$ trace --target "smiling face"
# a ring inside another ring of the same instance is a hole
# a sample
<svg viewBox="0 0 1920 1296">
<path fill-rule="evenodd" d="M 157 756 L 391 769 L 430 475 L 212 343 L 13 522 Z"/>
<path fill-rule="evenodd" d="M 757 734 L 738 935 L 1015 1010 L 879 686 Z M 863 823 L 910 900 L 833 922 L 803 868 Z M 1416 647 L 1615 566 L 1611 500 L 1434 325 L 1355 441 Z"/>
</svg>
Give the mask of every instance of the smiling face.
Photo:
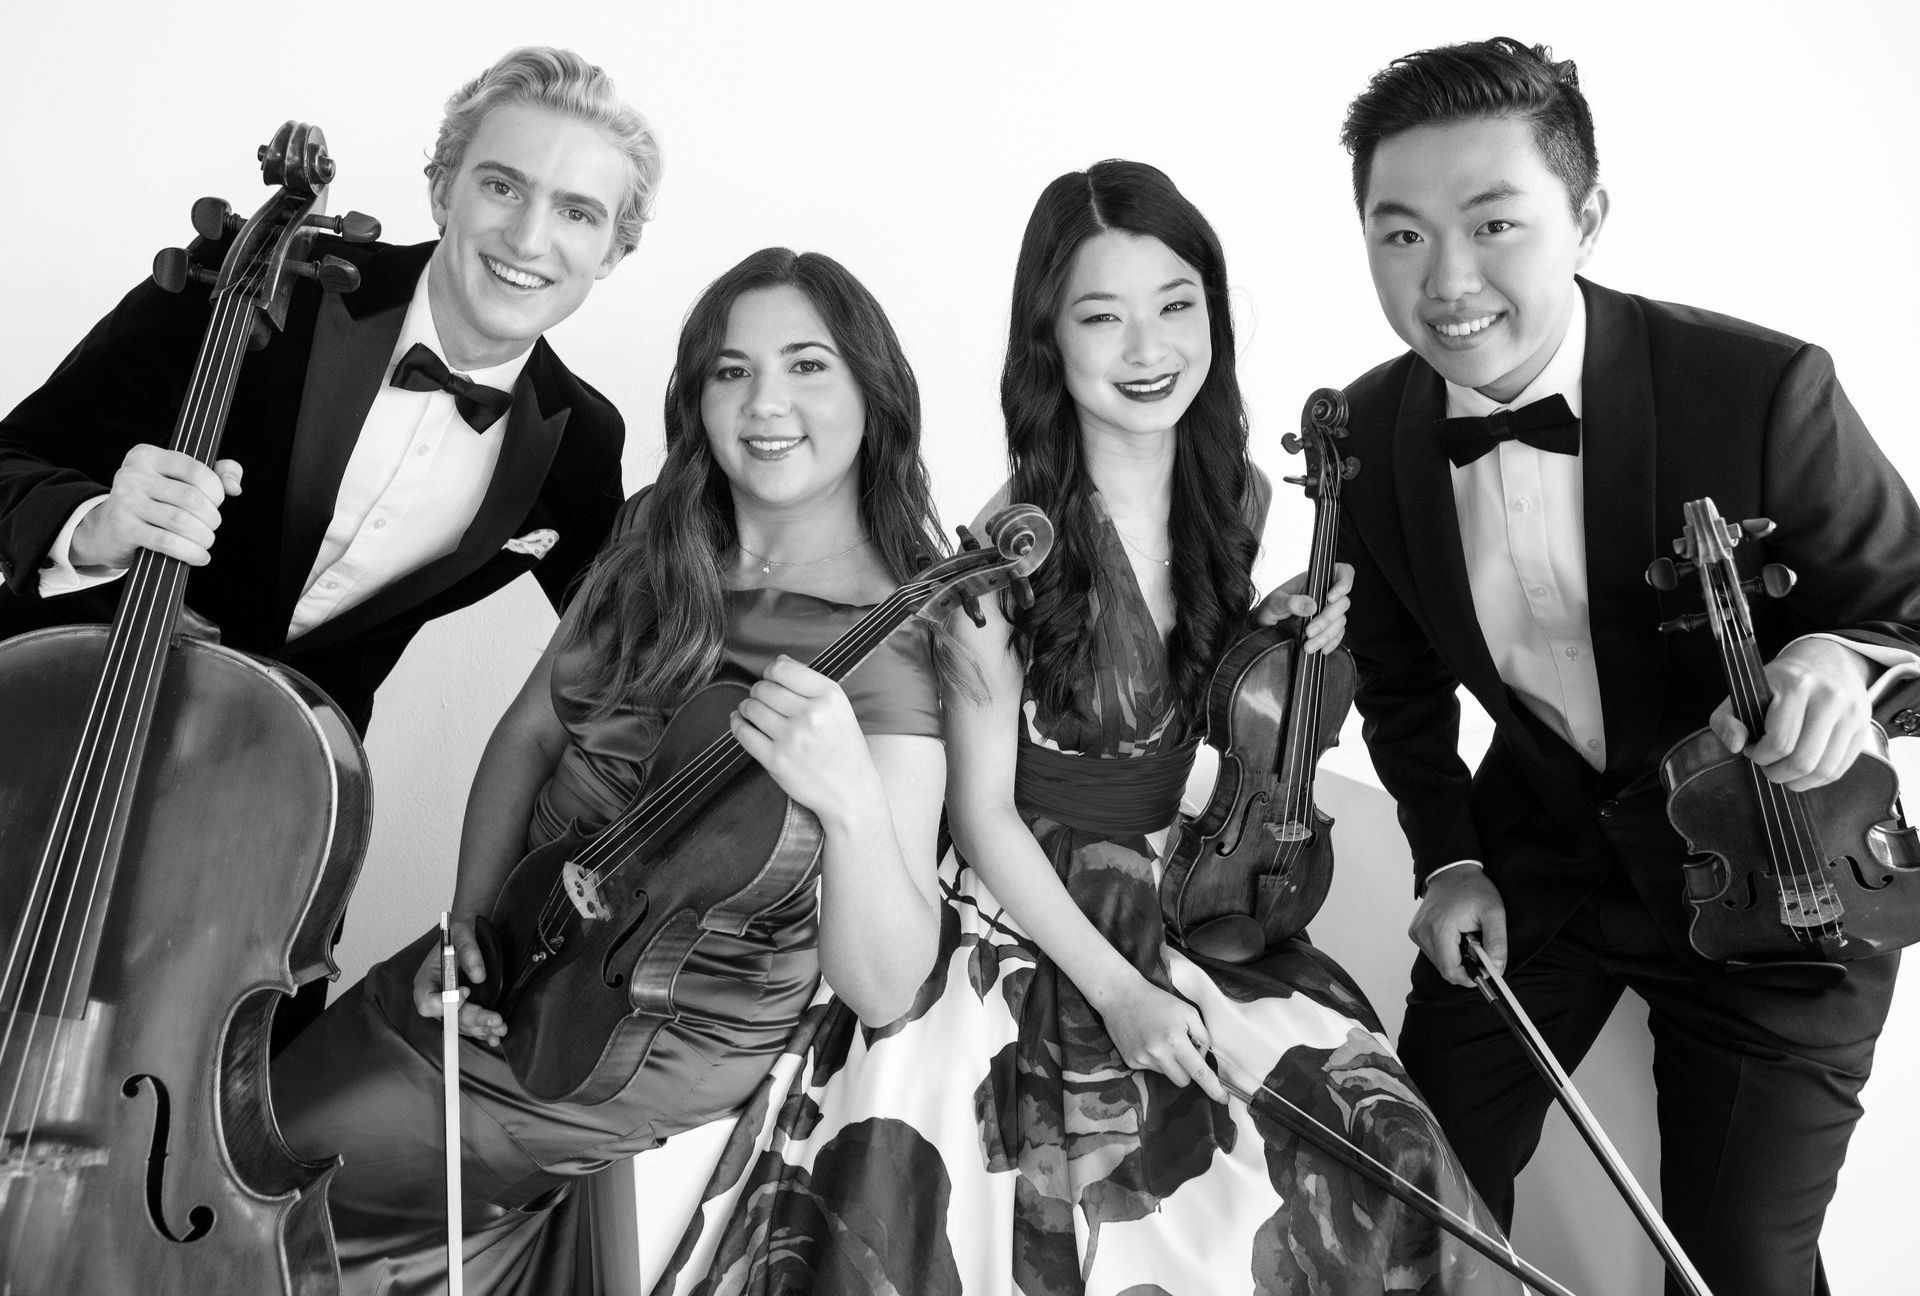
<svg viewBox="0 0 1920 1296">
<path fill-rule="evenodd" d="M 850 367 L 812 301 L 797 287 L 783 285 L 745 292 L 730 307 L 724 341 L 701 390 L 701 416 L 713 457 L 730 481 L 737 511 L 743 507 L 788 514 L 844 505 L 848 518 L 858 518 L 859 457 L 866 421 L 865 401 Z"/>
<path fill-rule="evenodd" d="M 1505 404 L 1518 396 L 1554 355 L 1568 326 L 1576 291 L 1575 274 L 1592 256 L 1608 207 L 1605 191 L 1596 187 L 1575 217 L 1566 185 L 1547 168 L 1527 121 L 1515 118 L 1479 118 L 1451 124 L 1415 127 L 1381 141 L 1371 163 L 1364 225 L 1370 268 L 1381 305 L 1394 331 L 1445 378 Z"/>
<path fill-rule="evenodd" d="M 594 281 L 607 276 L 618 262 L 614 221 L 626 189 L 628 160 L 599 128 L 536 106 L 513 103 L 495 109 L 484 119 L 454 172 L 437 177 L 431 188 L 432 213 L 443 234 L 433 256 L 428 288 L 434 321 L 452 369 L 471 370 L 497 365 L 525 351 L 549 328 L 568 317 L 586 297 Z"/>
<path fill-rule="evenodd" d="M 1200 274 L 1157 238 L 1110 230 L 1087 240 L 1076 252 L 1054 328 L 1069 394 L 1078 412 L 1082 435 L 1136 435 L 1169 431 L 1186 411 L 1208 375 L 1213 355 L 1208 314 Z"/>
</svg>

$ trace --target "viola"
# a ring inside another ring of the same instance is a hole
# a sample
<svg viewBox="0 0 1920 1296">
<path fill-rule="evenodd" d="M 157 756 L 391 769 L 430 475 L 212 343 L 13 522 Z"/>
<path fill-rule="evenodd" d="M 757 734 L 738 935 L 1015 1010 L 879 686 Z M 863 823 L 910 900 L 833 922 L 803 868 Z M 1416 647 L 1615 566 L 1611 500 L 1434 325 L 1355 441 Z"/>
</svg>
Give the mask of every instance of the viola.
<svg viewBox="0 0 1920 1296">
<path fill-rule="evenodd" d="M 113 624 L 39 630 L 0 644 L 0 708 L 8 733 L 0 748 L 0 915 L 6 915 L 0 978 L 0 1289 L 17 1296 L 111 1293 L 329 1293 L 339 1282 L 323 1194 L 332 1167 L 296 1159 L 278 1135 L 267 1080 L 268 1025 L 280 997 L 332 968 L 329 941 L 357 871 L 372 816 L 366 757 L 346 716 L 302 676 L 183 630 L 184 563 L 144 550 L 132 565 Z M 259 153 L 265 180 L 278 191 L 245 222 L 214 198 L 194 206 L 199 251 L 234 236 L 217 273 L 176 250 L 156 257 L 155 278 L 164 289 L 211 281 L 212 313 L 170 446 L 211 464 L 244 356 L 282 326 L 295 277 L 345 289 L 355 276 L 345 262 L 302 260 L 318 227 L 370 239 L 378 225 L 359 214 L 336 221 L 321 215 L 334 167 L 319 129 L 289 121 Z"/>
<path fill-rule="evenodd" d="M 1313 785 L 1320 756 L 1335 743 L 1355 693 L 1355 666 L 1347 649 L 1312 655 L 1303 649 L 1303 626 L 1257 628 L 1230 647 L 1211 677 L 1206 712 L 1207 741 L 1220 752 L 1219 775 L 1203 814 L 1183 825 L 1163 875 L 1160 898 L 1169 930 L 1186 948 L 1215 959 L 1244 964 L 1305 928 L 1324 903 L 1333 876 L 1332 819 L 1314 803 Z M 1341 484 L 1359 472 L 1357 460 L 1341 457 L 1337 442 L 1346 435 L 1347 406 L 1341 391 L 1323 387 L 1312 394 L 1303 413 L 1300 433 L 1282 439 L 1289 453 L 1305 453 L 1306 472 L 1288 482 L 1302 486 L 1316 508 L 1306 592 L 1322 607 L 1333 582 Z"/>
<path fill-rule="evenodd" d="M 1800 793 L 1770 781 L 1747 757 L 1730 752 L 1708 728 L 1676 742 L 1661 762 L 1670 820 L 1699 859 L 1685 865 L 1685 898 L 1692 911 L 1690 941 L 1701 954 L 1751 978 L 1829 985 L 1844 977 L 1846 963 L 1920 941 L 1920 835 L 1899 816 L 1897 775 L 1887 758 L 1885 733 L 1875 724 L 1872 744 L 1837 782 Z M 1687 503 L 1683 536 L 1673 544 L 1682 561 L 1660 558 L 1648 569 L 1647 580 L 1661 591 L 1674 590 L 1684 576 L 1697 575 L 1707 610 L 1670 619 L 1660 626 L 1668 633 L 1710 627 L 1718 646 L 1735 716 L 1757 743 L 1772 696 L 1758 649 L 1746 594 L 1754 591 L 1781 598 L 1795 586 L 1795 575 L 1781 564 L 1767 563 L 1753 580 L 1741 581 L 1732 551 L 1744 538 L 1763 539 L 1774 527 L 1765 519 L 1725 523 L 1710 498 Z"/>
<path fill-rule="evenodd" d="M 823 837 L 816 817 L 789 798 L 732 736 L 727 719 L 749 690 L 741 683 L 720 680 L 703 688 L 675 712 L 648 763 L 644 793 L 591 837 L 575 826 L 517 863 L 477 933 L 488 968 L 502 970 L 474 988 L 475 1001 L 497 1009 L 509 1024 L 502 1051 L 520 1084 L 541 1100 L 593 1104 L 616 1096 L 637 1073 L 660 1030 L 676 1018 L 675 983 L 682 966 L 707 932 L 743 933 L 753 921 L 815 882 Z M 956 605 L 977 616 L 977 597 L 1013 584 L 1018 592 L 1051 549 L 1053 527 L 1039 508 L 1014 504 L 987 520 L 988 547 L 961 530 L 966 548 L 908 581 L 817 656 L 811 667 L 834 680 L 842 680 L 910 616 L 939 624 Z"/>
</svg>

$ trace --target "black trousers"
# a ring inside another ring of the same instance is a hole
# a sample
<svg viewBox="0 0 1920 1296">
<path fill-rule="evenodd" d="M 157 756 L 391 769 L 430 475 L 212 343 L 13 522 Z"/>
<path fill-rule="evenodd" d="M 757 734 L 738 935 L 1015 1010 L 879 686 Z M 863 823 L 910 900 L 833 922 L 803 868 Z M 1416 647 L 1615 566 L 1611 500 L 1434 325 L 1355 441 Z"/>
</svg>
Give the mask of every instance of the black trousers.
<svg viewBox="0 0 1920 1296">
<path fill-rule="evenodd" d="M 1653 1040 L 1663 1216 L 1715 1296 L 1805 1296 L 1826 1291 L 1816 1244 L 1861 1105 L 1859 1098 L 1892 997 L 1898 953 L 1856 963 L 1840 986 L 1817 992 L 1746 985 L 1677 955 L 1660 936 L 1646 903 L 1618 869 L 1540 953 L 1506 974 L 1509 986 L 1569 1072 L 1590 1048 L 1625 989 L 1646 1001 Z M 1537 1147 L 1553 1094 L 1479 992 L 1445 983 L 1423 956 L 1416 963 L 1398 1052 L 1430 1104 L 1477 1188 L 1505 1226 L 1512 1223 L 1515 1178 Z"/>
</svg>

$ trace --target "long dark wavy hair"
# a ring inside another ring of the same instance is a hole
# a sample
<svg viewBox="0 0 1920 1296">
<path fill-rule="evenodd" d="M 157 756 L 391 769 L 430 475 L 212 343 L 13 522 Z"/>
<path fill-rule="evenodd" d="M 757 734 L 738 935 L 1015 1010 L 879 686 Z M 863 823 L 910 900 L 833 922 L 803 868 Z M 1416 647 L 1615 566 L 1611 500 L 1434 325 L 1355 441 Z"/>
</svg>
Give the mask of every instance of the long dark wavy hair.
<svg viewBox="0 0 1920 1296">
<path fill-rule="evenodd" d="M 583 584 L 572 643 L 587 639 L 603 646 L 582 678 L 583 691 L 602 715 L 627 702 L 674 707 L 712 679 L 721 661 L 725 623 L 724 572 L 738 538 L 729 481 L 713 459 L 701 414 L 702 390 L 716 368 L 732 307 L 744 293 L 783 286 L 798 288 L 819 312 L 865 400 L 865 429 L 858 457 L 860 522 L 892 577 L 901 582 L 943 549 L 928 476 L 920 457 L 921 413 L 917 382 L 890 321 L 868 290 L 843 266 L 826 255 L 770 247 L 754 253 L 715 280 L 693 305 L 683 325 L 665 399 L 665 458 L 641 522 L 603 551 Z"/>
<path fill-rule="evenodd" d="M 1244 512 L 1251 482 L 1247 423 L 1235 366 L 1235 348 L 1223 252 L 1211 225 L 1163 172 L 1141 163 L 1112 159 L 1055 179 L 1042 193 L 1026 227 L 1016 269 L 1001 396 L 1011 470 L 1010 499 L 1040 505 L 1057 524 L 1051 558 L 1031 577 L 1035 598 L 1029 610 L 1009 607 L 1016 645 L 1025 655 L 1029 687 L 1044 709 L 1062 714 L 1075 706 L 1075 684 L 1091 671 L 1092 638 L 1087 633 L 1090 595 L 1105 580 L 1095 559 L 1097 526 L 1077 414 L 1067 388 L 1055 330 L 1076 253 L 1085 241 L 1110 229 L 1158 239 L 1198 273 L 1208 312 L 1212 359 L 1208 375 L 1177 426 L 1168 530 L 1178 620 L 1167 644 L 1170 673 L 1178 696 L 1193 714 L 1202 712 L 1211 670 L 1244 625 L 1254 592 L 1249 572 L 1259 544 Z M 1111 607 L 1113 592 L 1103 588 L 1101 598 Z"/>
</svg>

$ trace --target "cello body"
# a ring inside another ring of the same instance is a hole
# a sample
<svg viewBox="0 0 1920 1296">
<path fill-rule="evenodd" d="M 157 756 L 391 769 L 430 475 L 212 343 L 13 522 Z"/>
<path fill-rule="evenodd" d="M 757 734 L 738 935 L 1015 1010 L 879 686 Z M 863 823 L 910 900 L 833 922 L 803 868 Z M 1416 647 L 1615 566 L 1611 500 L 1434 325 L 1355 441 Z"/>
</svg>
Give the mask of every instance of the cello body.
<svg viewBox="0 0 1920 1296">
<path fill-rule="evenodd" d="M 0 1121 L 0 1292 L 10 1296 L 190 1296 L 223 1292 L 324 1296 L 339 1289 L 324 1189 L 330 1166 L 297 1159 L 277 1132 L 268 1078 L 269 1025 L 280 997 L 333 968 L 328 947 L 365 849 L 372 807 L 364 751 L 342 712 L 299 674 L 182 632 L 186 564 L 148 547 L 134 550 L 113 624 L 43 630 L 0 643 Z M 317 228 L 333 166 L 317 128 L 290 121 L 258 153 L 264 179 L 280 190 L 245 223 L 215 199 L 195 204 L 196 248 L 236 233 L 217 276 L 177 251 L 156 258 L 156 282 L 169 291 L 211 281 L 213 307 L 170 448 L 212 465 L 244 357 L 284 324 L 292 277 L 308 275 L 343 290 L 358 280 L 351 266 L 298 261 Z M 373 238 L 378 224 L 361 219 L 357 234 Z"/>
<path fill-rule="evenodd" d="M 329 946 L 371 828 L 370 784 L 360 742 L 339 710 L 298 674 L 206 642 L 175 640 L 160 680 L 154 728 L 169 735 L 144 761 L 116 830 L 125 864 L 106 902 L 90 981 L 55 1002 L 0 1002 L 0 1021 L 10 1025 L 0 1063 L 0 1093 L 15 1092 L 5 1133 L 8 1177 L 0 1181 L 0 1272 L 13 1296 L 196 1296 L 211 1292 L 330 1294 L 338 1289 L 324 1194 L 330 1167 L 296 1159 L 278 1135 L 265 1082 L 269 1025 L 279 996 L 332 968 Z M 0 644 L 0 709 L 9 735 L 0 752 L 0 915 L 27 914 L 34 870 L 97 684 L 109 637 L 104 626 L 43 630 Z M 15 940 L 5 952 L 10 967 L 35 956 Z"/>
</svg>

